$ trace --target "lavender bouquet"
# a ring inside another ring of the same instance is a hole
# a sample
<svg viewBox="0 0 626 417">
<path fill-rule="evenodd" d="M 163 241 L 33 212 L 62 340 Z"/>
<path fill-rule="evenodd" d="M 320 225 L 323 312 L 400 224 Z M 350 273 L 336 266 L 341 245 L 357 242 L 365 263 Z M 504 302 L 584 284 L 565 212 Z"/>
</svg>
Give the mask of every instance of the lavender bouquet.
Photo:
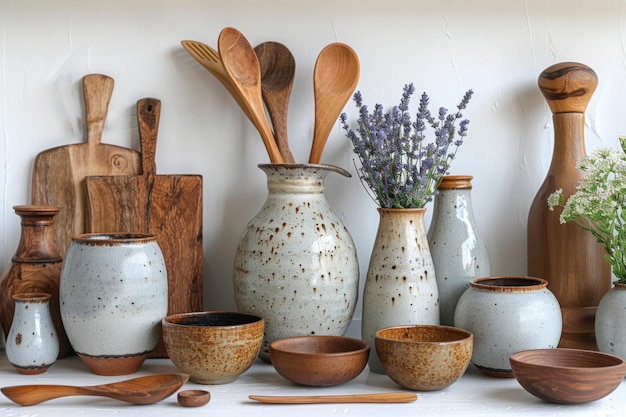
<svg viewBox="0 0 626 417">
<path fill-rule="evenodd" d="M 457 108 L 457 112 L 448 114 L 448 110 L 441 106 L 436 117 L 428 110 L 429 98 L 426 93 L 422 94 L 416 120 L 412 123 L 409 111 L 409 101 L 415 90 L 412 83 L 404 86 L 402 97 L 399 105 L 384 114 L 382 105 L 376 104 L 371 115 L 367 106 L 363 105 L 360 91 L 356 92 L 353 97 L 360 114 L 357 120 L 358 127 L 355 131 L 348 126 L 346 113 L 341 113 L 340 120 L 348 138 L 353 142 L 354 150 L 360 160 L 359 177 L 372 198 L 381 208 L 422 208 L 431 200 L 443 176 L 447 174 L 451 163 L 468 130 L 469 119 L 461 120 L 457 131 L 456 122 L 463 117 L 461 111 L 465 109 L 473 94 L 472 90 L 467 91 Z M 426 139 L 427 125 L 434 129 L 434 141 L 427 144 Z"/>
</svg>

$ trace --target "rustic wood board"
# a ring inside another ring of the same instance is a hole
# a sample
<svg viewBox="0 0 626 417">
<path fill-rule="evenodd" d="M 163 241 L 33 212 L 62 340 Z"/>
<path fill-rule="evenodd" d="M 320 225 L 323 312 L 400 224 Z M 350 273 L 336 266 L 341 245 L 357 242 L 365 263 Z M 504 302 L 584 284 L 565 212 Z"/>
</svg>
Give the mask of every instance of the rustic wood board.
<svg viewBox="0 0 626 417">
<path fill-rule="evenodd" d="M 105 75 L 91 74 L 83 78 L 83 92 L 85 104 L 86 131 L 87 143 L 65 145 L 43 151 L 37 155 L 33 166 L 32 185 L 32 204 L 37 205 L 60 206 L 61 210 L 55 220 L 55 238 L 59 252 L 63 258 L 70 244 L 72 236 L 85 232 L 85 205 L 86 195 L 84 178 L 90 175 L 132 175 L 141 173 L 140 152 L 120 146 L 101 144 L 102 135 L 114 84 L 113 79 Z"/>
<path fill-rule="evenodd" d="M 156 175 L 155 155 L 160 109 L 160 100 L 147 98 L 137 101 L 137 115 L 140 133 L 143 174 L 126 176 L 93 176 L 86 178 L 88 218 L 87 226 L 90 232 L 135 232 L 155 235 L 165 258 L 168 276 L 169 301 L 168 315 L 203 310 L 202 291 L 203 287 L 202 262 L 202 177 L 198 175 Z M 166 353 L 161 340 L 153 353 L 152 357 L 165 357 Z"/>
</svg>

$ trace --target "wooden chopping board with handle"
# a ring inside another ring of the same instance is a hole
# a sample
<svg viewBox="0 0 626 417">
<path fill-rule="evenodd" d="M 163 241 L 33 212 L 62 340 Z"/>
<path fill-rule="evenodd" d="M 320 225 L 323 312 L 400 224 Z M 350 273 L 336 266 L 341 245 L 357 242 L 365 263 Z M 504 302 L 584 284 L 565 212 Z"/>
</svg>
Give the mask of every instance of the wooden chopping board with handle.
<svg viewBox="0 0 626 417">
<path fill-rule="evenodd" d="M 156 145 L 161 105 L 159 99 L 145 98 L 137 102 L 137 116 L 140 136 L 143 173 L 139 175 L 121 176 L 91 176 L 86 178 L 88 216 L 87 229 L 92 232 L 125 232 L 146 233 L 155 235 L 164 255 L 168 276 L 169 303 L 168 314 L 203 311 L 202 294 L 203 286 L 202 263 L 202 177 L 198 175 L 157 175 L 155 161 Z M 153 353 L 152 357 L 167 357 L 161 340 Z"/>
<path fill-rule="evenodd" d="M 85 203 L 86 195 L 84 177 L 91 175 L 132 175 L 141 173 L 141 162 L 139 152 L 128 148 L 101 143 L 102 135 L 115 80 L 105 75 L 97 74 L 88 74 L 82 79 L 85 110 L 87 142 L 60 146 L 40 152 L 36 157 L 33 168 L 32 181 L 32 205 L 61 206 L 59 214 L 55 218 L 55 238 L 59 252 L 63 257 L 69 247 L 73 235 L 85 232 Z"/>
</svg>

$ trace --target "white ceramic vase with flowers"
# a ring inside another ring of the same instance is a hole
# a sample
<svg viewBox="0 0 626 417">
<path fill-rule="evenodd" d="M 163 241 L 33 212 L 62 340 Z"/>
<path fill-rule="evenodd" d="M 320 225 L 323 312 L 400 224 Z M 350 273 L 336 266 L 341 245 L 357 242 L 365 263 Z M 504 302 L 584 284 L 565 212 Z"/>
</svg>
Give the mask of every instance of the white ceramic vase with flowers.
<svg viewBox="0 0 626 417">
<path fill-rule="evenodd" d="M 370 344 L 369 369 L 376 373 L 385 373 L 375 351 L 374 335 L 379 329 L 399 325 L 426 324 L 440 324 L 439 297 L 434 267 L 428 244 L 424 220 L 425 206 L 431 201 L 443 176 L 447 174 L 450 164 L 467 133 L 468 119 L 461 120 L 457 129 L 456 125 L 473 94 L 471 90 L 467 92 L 453 114 L 442 107 L 435 116 L 428 109 L 429 99 L 425 92 L 421 97 L 415 121 L 410 120 L 409 101 L 415 89 L 412 83 L 404 86 L 401 103 L 385 113 L 382 105 L 376 104 L 372 113 L 363 105 L 361 93 L 355 92 L 354 100 L 359 111 L 356 129 L 350 127 L 345 113 L 341 115 L 341 122 L 360 160 L 359 177 L 378 207 L 380 219 L 367 273 L 363 296 L 362 327 L 362 339 Z M 434 142 L 426 141 L 426 131 L 429 126 L 435 130 Z"/>
<path fill-rule="evenodd" d="M 597 149 L 577 162 L 577 168 L 584 172 L 575 192 L 566 201 L 561 190 L 557 190 L 547 198 L 550 209 L 560 205 L 564 205 L 560 218 L 561 223 L 573 221 L 588 231 L 604 246 L 606 253 L 605 258 L 612 267 L 612 272 L 616 279 L 614 287 L 605 294 L 598 305 L 595 320 L 596 340 L 600 351 L 617 355 L 626 359 L 626 191 L 626 137 L 619 137 L 621 150 L 614 150 L 606 148 Z"/>
</svg>

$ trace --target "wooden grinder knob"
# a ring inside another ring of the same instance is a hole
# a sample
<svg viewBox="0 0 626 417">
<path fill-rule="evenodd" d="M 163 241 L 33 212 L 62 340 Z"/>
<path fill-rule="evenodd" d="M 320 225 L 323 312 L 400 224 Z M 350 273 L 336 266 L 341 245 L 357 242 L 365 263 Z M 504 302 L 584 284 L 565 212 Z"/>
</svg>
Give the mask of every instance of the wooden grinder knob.
<svg viewBox="0 0 626 417">
<path fill-rule="evenodd" d="M 556 64 L 545 69 L 540 75 L 538 81 L 539 88 L 546 99 L 553 114 L 562 113 L 584 113 L 591 98 L 598 84 L 598 78 L 596 73 L 589 67 L 583 64 L 574 62 L 565 62 Z"/>
</svg>

